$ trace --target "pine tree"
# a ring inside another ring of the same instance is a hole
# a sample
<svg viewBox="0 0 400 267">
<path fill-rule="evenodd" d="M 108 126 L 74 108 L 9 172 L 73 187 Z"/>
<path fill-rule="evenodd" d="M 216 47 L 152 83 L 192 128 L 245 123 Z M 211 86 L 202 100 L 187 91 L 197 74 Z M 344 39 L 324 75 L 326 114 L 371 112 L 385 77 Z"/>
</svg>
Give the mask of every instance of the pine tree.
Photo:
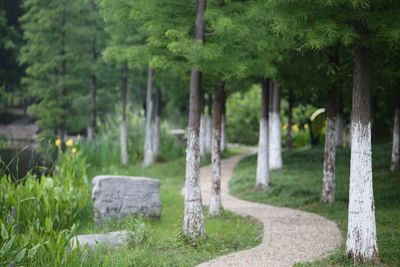
<svg viewBox="0 0 400 267">
<path fill-rule="evenodd" d="M 68 1 L 58 0 L 54 1 L 34 0 L 28 0 L 24 2 L 25 13 L 21 19 L 24 32 L 25 45 L 21 48 L 21 63 L 27 65 L 27 77 L 22 80 L 32 96 L 37 99 L 36 103 L 29 108 L 30 112 L 39 118 L 39 125 L 46 129 L 58 130 L 59 137 L 63 140 L 67 129 L 77 130 L 83 127 L 82 122 L 78 121 L 74 114 L 78 114 L 79 110 L 74 106 L 74 102 L 86 88 L 81 75 L 82 69 L 79 63 L 85 55 L 81 42 L 85 32 L 81 30 L 83 14 L 80 1 Z"/>
</svg>

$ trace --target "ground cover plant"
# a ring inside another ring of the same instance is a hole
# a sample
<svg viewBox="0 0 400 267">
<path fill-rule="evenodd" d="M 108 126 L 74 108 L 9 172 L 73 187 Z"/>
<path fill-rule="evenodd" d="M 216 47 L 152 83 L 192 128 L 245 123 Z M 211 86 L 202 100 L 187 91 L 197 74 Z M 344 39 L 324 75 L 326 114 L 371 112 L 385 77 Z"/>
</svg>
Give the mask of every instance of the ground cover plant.
<svg viewBox="0 0 400 267">
<path fill-rule="evenodd" d="M 266 192 L 255 191 L 256 156 L 249 156 L 242 160 L 236 167 L 230 186 L 231 193 L 240 198 L 252 201 L 300 209 L 316 213 L 328 218 L 337 222 L 342 233 L 344 242 L 347 229 L 347 216 L 349 176 L 349 160 L 350 152 L 348 148 L 339 148 L 337 156 L 336 183 L 336 202 L 329 204 L 320 203 L 323 155 L 323 147 L 301 149 L 291 152 L 285 151 L 283 154 L 284 166 L 282 170 L 271 171 L 270 189 Z M 378 247 L 382 263 L 391 266 L 400 266 L 400 223 L 398 219 L 398 212 L 400 205 L 400 174 L 389 172 L 390 144 L 381 144 L 373 147 L 374 190 L 376 213 Z M 305 264 L 299 264 L 299 266 L 352 266 L 352 262 L 344 255 L 344 248 L 342 247 L 332 255 L 318 262 Z"/>
</svg>

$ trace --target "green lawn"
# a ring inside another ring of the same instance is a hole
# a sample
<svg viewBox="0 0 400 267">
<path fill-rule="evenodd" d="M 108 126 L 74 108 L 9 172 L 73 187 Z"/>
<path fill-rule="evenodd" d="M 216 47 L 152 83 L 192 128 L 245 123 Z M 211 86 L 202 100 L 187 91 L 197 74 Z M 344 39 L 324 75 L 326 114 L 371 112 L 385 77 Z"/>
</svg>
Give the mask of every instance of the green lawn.
<svg viewBox="0 0 400 267">
<path fill-rule="evenodd" d="M 217 256 L 252 247 L 260 243 L 261 239 L 261 226 L 250 218 L 244 218 L 225 211 L 219 218 L 206 218 L 206 225 L 207 239 L 195 244 L 183 239 L 180 234 L 183 217 L 183 197 L 180 193 L 184 180 L 185 163 L 184 158 L 170 162 L 158 163 L 144 171 L 139 164 L 126 168 L 114 166 L 90 170 L 90 174 L 117 174 L 150 177 L 160 179 L 161 183 L 160 194 L 162 205 L 162 215 L 160 220 L 155 220 L 135 218 L 129 218 L 122 222 L 110 222 L 100 227 L 96 225 L 90 219 L 82 223 L 79 230 L 80 233 L 91 233 L 112 231 L 125 229 L 134 231 L 137 235 L 134 243 L 127 247 L 110 251 L 104 249 L 94 257 L 90 256 L 86 262 L 85 266 L 192 266 Z"/>
<path fill-rule="evenodd" d="M 317 147 L 283 153 L 284 169 L 271 172 L 271 187 L 266 193 L 255 191 L 256 156 L 250 156 L 242 160 L 235 169 L 233 179 L 230 184 L 230 191 L 239 198 L 280 206 L 297 208 L 317 213 L 337 222 L 344 237 L 346 236 L 349 175 L 349 166 L 350 150 L 343 148 L 339 149 L 337 155 L 337 184 L 336 201 L 332 204 L 323 204 L 319 202 L 321 187 L 323 159 L 323 147 Z M 382 263 L 392 266 L 400 266 L 400 173 L 390 173 L 389 168 L 391 148 L 389 144 L 373 146 L 374 191 L 376 210 L 377 233 L 379 252 Z M 306 266 L 326 266 L 330 265 L 343 266 L 351 266 L 351 262 L 344 256 L 344 245 L 339 250 L 329 257 L 319 262 L 304 264 Z"/>
</svg>

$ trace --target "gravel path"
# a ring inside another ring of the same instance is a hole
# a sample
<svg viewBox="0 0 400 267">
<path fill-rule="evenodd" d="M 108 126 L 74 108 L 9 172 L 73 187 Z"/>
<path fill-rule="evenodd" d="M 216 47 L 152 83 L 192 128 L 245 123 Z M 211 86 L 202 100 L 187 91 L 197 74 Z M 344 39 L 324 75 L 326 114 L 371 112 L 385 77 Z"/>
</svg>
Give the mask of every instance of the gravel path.
<svg viewBox="0 0 400 267">
<path fill-rule="evenodd" d="M 321 216 L 307 212 L 286 208 L 281 208 L 263 204 L 246 201 L 235 198 L 229 194 L 228 183 L 235 166 L 243 156 L 235 156 L 222 161 L 222 204 L 225 209 L 244 216 L 248 215 L 253 217 L 263 223 L 263 236 L 261 244 L 251 249 L 230 254 L 215 259 L 201 264 L 198 266 L 245 266 L 249 267 L 262 266 L 291 266 L 295 263 L 320 259 L 337 249 L 341 243 L 341 234 L 336 224 Z M 201 169 L 201 186 L 204 205 L 208 205 L 210 195 L 211 183 L 211 166 L 206 166 Z"/>
</svg>

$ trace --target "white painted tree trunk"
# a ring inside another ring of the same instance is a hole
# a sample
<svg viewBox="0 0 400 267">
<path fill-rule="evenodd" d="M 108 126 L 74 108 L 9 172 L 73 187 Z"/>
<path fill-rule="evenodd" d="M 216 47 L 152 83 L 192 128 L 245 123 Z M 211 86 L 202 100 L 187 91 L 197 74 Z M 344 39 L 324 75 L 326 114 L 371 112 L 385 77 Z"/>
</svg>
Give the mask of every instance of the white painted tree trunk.
<svg viewBox="0 0 400 267">
<path fill-rule="evenodd" d="M 336 149 L 335 138 L 336 116 L 330 116 L 330 113 L 327 118 L 327 125 L 325 141 L 325 148 L 323 172 L 323 180 L 322 187 L 321 202 L 326 203 L 330 203 L 334 202 L 335 198 L 335 165 Z"/>
<path fill-rule="evenodd" d="M 152 108 L 153 104 L 152 99 L 152 70 L 149 66 L 148 71 L 147 89 L 146 106 L 146 130 L 145 135 L 144 152 L 143 167 L 147 167 L 153 163 L 153 156 L 152 135 Z"/>
<path fill-rule="evenodd" d="M 127 142 L 127 128 L 126 121 L 124 118 L 121 122 L 121 134 L 120 138 L 121 156 L 121 164 L 123 165 L 127 165 L 128 161 Z"/>
<path fill-rule="evenodd" d="M 271 170 L 278 169 L 282 169 L 281 141 L 281 129 L 280 106 L 280 90 L 279 85 L 275 82 L 273 82 L 271 93 L 271 99 L 270 103 L 272 104 L 269 121 L 269 165 Z"/>
<path fill-rule="evenodd" d="M 208 113 L 205 117 L 205 131 L 206 129 L 205 138 L 206 136 L 205 141 L 206 153 L 210 153 L 211 152 L 212 142 L 212 120 L 210 115 L 209 117 Z"/>
<path fill-rule="evenodd" d="M 339 112 L 337 115 L 336 123 L 335 138 L 335 142 L 336 146 L 342 146 L 343 144 L 343 137 L 344 127 L 343 114 Z"/>
<path fill-rule="evenodd" d="M 222 114 L 221 129 L 221 152 L 224 152 L 226 150 L 227 146 L 227 142 L 226 125 L 226 121 L 225 114 Z"/>
<path fill-rule="evenodd" d="M 161 96 L 161 92 L 160 88 L 157 89 L 156 98 L 156 106 L 154 127 L 153 136 L 153 158 L 155 159 L 160 153 L 160 134 L 161 114 L 161 107 L 162 103 Z"/>
<path fill-rule="evenodd" d="M 157 116 L 156 114 L 155 119 L 154 125 L 153 146 L 153 154 L 152 152 L 153 158 L 157 157 L 160 153 L 160 125 L 161 121 L 160 116 Z"/>
<path fill-rule="evenodd" d="M 351 151 L 350 174 L 349 199 L 348 216 L 348 226 L 346 246 L 346 254 L 350 256 L 355 262 L 375 262 L 379 261 L 376 235 L 375 212 L 373 189 L 372 160 L 371 133 L 370 96 L 370 77 L 372 72 L 370 50 L 359 43 L 356 46 L 355 65 L 353 79 L 352 122 L 351 123 Z"/>
<path fill-rule="evenodd" d="M 126 61 L 123 66 L 123 73 L 122 94 L 122 104 L 121 121 L 120 142 L 121 164 L 123 165 L 127 165 L 128 161 L 127 140 L 127 134 L 126 113 L 127 104 L 128 82 L 128 65 Z"/>
<path fill-rule="evenodd" d="M 221 149 L 220 151 L 221 143 L 221 130 L 222 104 L 223 84 L 220 84 L 213 104 L 213 134 L 212 151 L 211 155 L 212 159 L 212 179 L 210 199 L 209 208 L 209 215 L 216 216 L 220 214 L 221 202 Z"/>
<path fill-rule="evenodd" d="M 269 109 L 268 111 L 270 88 L 269 81 L 264 80 L 262 84 L 262 91 L 261 95 L 262 99 L 261 108 L 261 112 L 259 130 L 259 135 L 258 154 L 257 159 L 256 182 L 256 189 L 261 190 L 266 190 L 269 185 L 269 130 L 268 123 Z"/>
<path fill-rule="evenodd" d="M 198 238 L 205 235 L 203 210 L 200 183 L 200 156 L 199 139 L 201 108 L 201 74 L 199 70 L 192 66 L 191 72 L 190 85 L 189 118 L 186 159 L 185 191 L 184 208 L 183 234 L 191 238 Z M 205 29 L 204 15 L 206 8 L 206 0 L 197 0 L 196 11 L 195 34 L 195 38 L 201 42 L 204 40 L 204 27 Z"/>
<path fill-rule="evenodd" d="M 200 154 L 201 158 L 204 158 L 206 155 L 206 122 L 204 113 L 201 113 L 200 124 Z"/>
<path fill-rule="evenodd" d="M 87 139 L 90 141 L 92 141 L 94 136 L 93 132 L 94 134 L 94 132 L 92 127 L 90 126 L 88 126 L 87 129 Z"/>
<path fill-rule="evenodd" d="M 395 109 L 394 121 L 393 134 L 392 149 L 391 170 L 391 171 L 395 171 L 400 169 L 400 106 Z"/>
</svg>

